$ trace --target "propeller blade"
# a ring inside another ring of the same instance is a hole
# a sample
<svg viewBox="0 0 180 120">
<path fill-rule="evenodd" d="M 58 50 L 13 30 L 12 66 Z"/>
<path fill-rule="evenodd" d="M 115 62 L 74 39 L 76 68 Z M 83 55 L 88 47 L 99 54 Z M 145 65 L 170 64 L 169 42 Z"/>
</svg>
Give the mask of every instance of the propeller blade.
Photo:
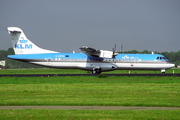
<svg viewBox="0 0 180 120">
<path fill-rule="evenodd" d="M 113 56 L 112 57 L 114 62 L 115 57 L 114 53 L 116 52 L 116 43 L 113 49 Z"/>
<path fill-rule="evenodd" d="M 116 51 L 116 45 L 115 43 L 115 47 L 114 51 Z"/>
<path fill-rule="evenodd" d="M 115 53 L 116 49 L 116 43 L 113 49 L 112 47 L 113 53 Z"/>
</svg>

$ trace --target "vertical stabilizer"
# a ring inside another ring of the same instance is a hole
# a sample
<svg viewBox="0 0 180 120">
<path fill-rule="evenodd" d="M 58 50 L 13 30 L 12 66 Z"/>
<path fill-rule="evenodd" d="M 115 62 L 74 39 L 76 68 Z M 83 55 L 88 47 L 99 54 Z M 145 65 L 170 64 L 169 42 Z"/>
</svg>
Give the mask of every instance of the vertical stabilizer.
<svg viewBox="0 0 180 120">
<path fill-rule="evenodd" d="M 33 43 L 29 40 L 27 38 L 24 33 L 20 28 L 16 27 L 8 27 L 7 29 L 9 34 L 10 34 L 11 39 L 13 47 L 15 54 L 31 54 L 46 53 L 57 53 L 57 52 L 49 50 L 47 50 L 40 48 Z"/>
</svg>

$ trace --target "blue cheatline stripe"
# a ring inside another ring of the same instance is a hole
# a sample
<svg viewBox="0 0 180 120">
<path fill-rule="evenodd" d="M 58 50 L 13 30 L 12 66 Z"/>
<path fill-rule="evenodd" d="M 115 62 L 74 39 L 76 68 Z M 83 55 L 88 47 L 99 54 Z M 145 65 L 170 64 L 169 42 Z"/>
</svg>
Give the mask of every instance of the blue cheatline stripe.
<svg viewBox="0 0 180 120">
<path fill-rule="evenodd" d="M 44 54 L 31 54 L 15 55 L 8 55 L 8 58 L 13 59 L 46 59 L 44 58 L 53 59 L 60 59 L 58 58 L 63 59 L 61 58 L 66 59 L 64 58 L 75 59 L 75 58 L 78 59 L 94 58 L 99 58 L 97 57 L 88 57 L 86 54 L 82 53 L 48 53 Z M 156 54 L 119 54 L 114 58 L 117 59 L 130 60 L 134 59 L 135 60 L 137 59 L 140 60 L 138 59 L 143 60 L 156 60 L 157 57 L 164 57 L 164 56 Z M 157 61 L 161 61 L 160 59 Z M 164 61 L 163 59 L 162 61 Z"/>
</svg>

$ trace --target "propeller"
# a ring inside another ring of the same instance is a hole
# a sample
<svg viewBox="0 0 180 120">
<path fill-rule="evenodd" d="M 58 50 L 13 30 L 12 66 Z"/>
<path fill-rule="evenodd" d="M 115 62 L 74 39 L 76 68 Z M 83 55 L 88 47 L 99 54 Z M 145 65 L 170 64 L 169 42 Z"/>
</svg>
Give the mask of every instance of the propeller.
<svg viewBox="0 0 180 120">
<path fill-rule="evenodd" d="M 123 45 L 121 45 L 121 53 L 123 53 Z"/>
<path fill-rule="evenodd" d="M 112 48 L 113 52 L 114 54 L 116 50 L 116 43 L 113 49 Z"/>
<path fill-rule="evenodd" d="M 116 43 L 113 49 L 112 47 L 113 53 L 113 57 L 112 55 L 113 60 L 113 62 L 116 55 L 117 55 L 116 50 Z"/>
</svg>

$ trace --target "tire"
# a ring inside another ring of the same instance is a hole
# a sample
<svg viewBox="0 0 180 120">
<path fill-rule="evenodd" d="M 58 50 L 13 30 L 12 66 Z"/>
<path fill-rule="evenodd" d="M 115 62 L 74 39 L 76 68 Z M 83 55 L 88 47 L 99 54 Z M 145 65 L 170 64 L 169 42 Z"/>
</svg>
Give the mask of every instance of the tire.
<svg viewBox="0 0 180 120">
<path fill-rule="evenodd" d="M 94 70 L 93 69 L 92 74 L 97 74 L 96 70 Z"/>
<path fill-rule="evenodd" d="M 96 69 L 92 71 L 92 74 L 101 74 L 101 70 L 100 69 Z"/>
</svg>

